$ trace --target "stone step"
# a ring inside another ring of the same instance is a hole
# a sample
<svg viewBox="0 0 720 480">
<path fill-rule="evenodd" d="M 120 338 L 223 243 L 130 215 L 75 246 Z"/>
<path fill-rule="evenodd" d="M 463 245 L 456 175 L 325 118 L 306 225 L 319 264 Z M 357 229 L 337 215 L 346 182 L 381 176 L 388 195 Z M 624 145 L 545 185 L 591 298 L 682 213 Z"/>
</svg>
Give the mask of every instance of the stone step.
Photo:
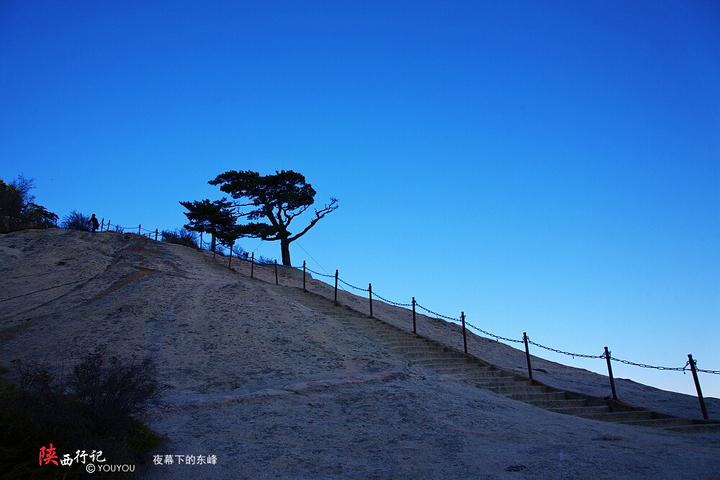
<svg viewBox="0 0 720 480">
<path fill-rule="evenodd" d="M 475 360 L 462 356 L 454 356 L 450 357 L 442 357 L 434 358 L 428 357 L 415 360 L 413 363 L 423 366 L 427 364 L 462 364 L 471 365 L 478 369 L 487 369 L 491 368 L 480 363 Z"/>
<path fill-rule="evenodd" d="M 667 416 L 650 411 L 642 410 L 630 410 L 626 411 L 582 414 L 578 415 L 584 418 L 609 422 L 624 422 L 640 420 L 648 420 L 662 418 L 667 418 Z"/>
<path fill-rule="evenodd" d="M 424 338 L 418 337 L 411 333 L 403 330 L 399 330 L 398 328 L 391 325 L 366 325 L 365 329 L 369 332 L 380 337 L 386 337 L 390 339 L 396 339 L 401 340 L 407 338 L 417 340 L 422 340 L 426 341 Z"/>
<path fill-rule="evenodd" d="M 525 402 L 531 405 L 550 410 L 557 411 L 556 409 L 573 409 L 581 407 L 588 407 L 588 400 L 584 398 L 579 398 L 577 399 L 549 400 L 532 400 Z M 557 412 L 561 414 L 565 412 Z"/>
<path fill-rule="evenodd" d="M 453 377 L 464 380 L 469 381 L 479 387 L 486 388 L 494 386 L 499 386 L 514 385 L 518 381 L 515 377 L 509 376 L 505 376 L 485 377 L 481 379 L 477 379 L 476 377 L 472 376 L 472 378 L 464 378 L 470 375 L 453 375 Z"/>
<path fill-rule="evenodd" d="M 456 359 L 460 359 L 463 357 L 458 354 L 452 352 L 448 352 L 431 350 L 422 350 L 404 351 L 400 351 L 394 350 L 395 352 L 400 354 L 407 358 L 412 359 L 432 359 L 437 358 L 443 359 L 451 358 Z"/>
<path fill-rule="evenodd" d="M 667 430 L 674 431 L 680 433 L 686 433 L 690 434 L 701 433 L 716 433 L 720 432 L 720 424 L 716 423 L 711 423 L 709 424 L 696 424 L 680 426 L 668 427 L 664 428 Z"/>
<path fill-rule="evenodd" d="M 463 379 L 474 382 L 481 383 L 493 379 L 503 377 L 508 377 L 507 373 L 497 369 L 488 369 L 482 370 L 479 368 L 474 371 L 467 373 L 463 375 Z M 515 382 L 516 378 L 515 377 L 511 377 Z"/>
<path fill-rule="evenodd" d="M 393 331 L 385 330 L 380 331 L 379 329 L 367 329 L 367 328 L 363 330 L 369 334 L 382 339 L 388 342 L 405 342 L 422 341 L 426 340 L 416 337 L 412 336 L 406 332 Z"/>
<path fill-rule="evenodd" d="M 509 386 L 488 387 L 496 393 L 508 395 L 523 394 L 541 394 L 558 392 L 553 388 L 542 385 L 534 385 L 526 381 L 519 381 Z"/>
<path fill-rule="evenodd" d="M 376 336 L 375 339 L 381 339 L 386 345 L 391 346 L 416 346 L 414 345 L 431 346 L 443 349 L 448 349 L 453 350 L 448 347 L 432 341 L 425 339 L 416 337 L 408 336 L 400 338 L 396 336 L 392 337 L 388 336 Z"/>
<path fill-rule="evenodd" d="M 646 419 L 648 420 L 637 420 L 622 422 L 631 425 L 643 426 L 657 428 L 680 427 L 691 425 L 718 425 L 715 423 L 706 423 L 696 420 L 672 417 L 674 418 Z"/>
<path fill-rule="evenodd" d="M 567 406 L 548 408 L 552 412 L 589 418 L 590 415 L 610 413 L 610 408 L 608 405 L 582 406 L 568 404 Z M 565 402 L 572 402 L 572 400 L 565 400 Z"/>
<path fill-rule="evenodd" d="M 441 374 L 463 374 L 472 373 L 476 367 L 470 364 L 466 364 L 450 365 L 445 364 L 435 365 L 430 364 L 424 366 Z"/>
<path fill-rule="evenodd" d="M 534 393 L 515 393 L 507 395 L 511 399 L 525 402 L 530 401 L 537 401 L 558 400 L 562 400 L 567 399 L 566 392 L 562 391 L 554 391 L 556 392 Z"/>
<path fill-rule="evenodd" d="M 427 345 L 417 344 L 415 345 L 386 345 L 391 349 L 396 352 L 410 353 L 415 352 L 427 353 L 427 352 L 450 353 L 454 356 L 459 357 L 460 355 L 456 352 L 450 349 L 434 346 L 436 345 Z"/>
</svg>

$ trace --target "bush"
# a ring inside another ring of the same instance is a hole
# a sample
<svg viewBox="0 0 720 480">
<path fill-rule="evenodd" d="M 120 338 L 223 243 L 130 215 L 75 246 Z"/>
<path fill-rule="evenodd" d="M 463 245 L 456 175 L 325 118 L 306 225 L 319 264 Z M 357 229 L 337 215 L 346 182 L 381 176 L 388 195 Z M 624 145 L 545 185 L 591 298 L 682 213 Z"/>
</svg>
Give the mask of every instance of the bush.
<svg viewBox="0 0 720 480">
<path fill-rule="evenodd" d="M 142 419 L 147 408 L 160 397 L 154 375 L 154 367 L 149 358 L 139 362 L 133 357 L 128 362 L 115 357 L 106 360 L 106 348 L 101 347 L 88 354 L 67 379 L 62 375 L 57 383 L 44 363 L 32 362 L 27 365 L 18 360 L 13 361 L 16 367 L 17 387 L 0 378 L 0 478 L 84 478 L 84 464 L 75 462 L 70 466 L 63 466 L 60 462 L 66 453 L 72 458 L 77 450 L 85 450 L 89 455 L 92 450 L 102 451 L 104 459 L 110 464 L 140 463 L 143 456 L 166 440 L 149 429 Z M 39 465 L 40 446 L 48 447 L 51 443 L 56 450 L 58 464 Z M 0 374 L 7 373 L 7 369 L 1 369 Z"/>
<path fill-rule="evenodd" d="M 244 258 L 246 259 L 251 255 L 240 246 L 239 245 L 235 245 L 232 247 L 232 251 L 236 257 L 240 258 Z"/>
<path fill-rule="evenodd" d="M 259 257 L 254 259 L 256 264 L 269 265 L 273 264 L 277 261 L 275 259 L 267 258 L 268 257 L 259 256 Z"/>
<path fill-rule="evenodd" d="M 195 248 L 198 248 L 197 240 L 197 236 L 195 232 L 189 231 L 183 228 L 183 229 L 172 231 L 162 231 L 162 240 L 169 243 L 173 243 Z"/>
<path fill-rule="evenodd" d="M 78 230 L 83 231 L 91 231 L 91 222 L 90 217 L 86 216 L 79 212 L 73 210 L 68 216 L 64 217 L 61 223 L 61 228 L 68 229 Z"/>
</svg>

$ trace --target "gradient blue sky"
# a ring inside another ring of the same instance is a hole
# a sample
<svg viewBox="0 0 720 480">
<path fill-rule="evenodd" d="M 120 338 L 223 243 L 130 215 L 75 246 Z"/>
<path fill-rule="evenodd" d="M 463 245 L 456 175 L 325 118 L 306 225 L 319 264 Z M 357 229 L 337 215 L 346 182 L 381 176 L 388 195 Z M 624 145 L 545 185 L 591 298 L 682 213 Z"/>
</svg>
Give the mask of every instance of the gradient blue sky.
<svg viewBox="0 0 720 480">
<path fill-rule="evenodd" d="M 218 199 L 221 192 L 206 182 L 225 170 L 254 170 L 264 174 L 287 168 L 303 173 L 317 191 L 318 206 L 338 196 L 341 206 L 290 248 L 293 262 L 333 273 L 337 267 L 345 280 L 404 304 L 414 295 L 422 305 L 452 317 L 465 310 L 469 322 L 499 335 L 520 339 L 524 330 L 537 343 L 575 352 L 599 355 L 606 344 L 618 358 L 655 365 L 683 366 L 691 352 L 701 368 L 720 369 L 720 6 L 716 1 L 455 2 L 451 1 L 166 1 L 1 1 L 0 6 L 0 178 L 10 181 L 21 174 L 36 178 L 36 201 L 63 217 L 73 209 L 129 226 L 175 230 L 186 222 L 179 200 Z M 692 376 L 614 364 L 616 376 L 694 394 Z M 543 357 L 605 373 L 604 360 L 582 361 L 533 349 Z M 279 245 L 246 238 L 240 245 L 263 256 L 279 258 Z M 720 397 L 720 375 L 701 375 L 704 394 Z"/>
</svg>

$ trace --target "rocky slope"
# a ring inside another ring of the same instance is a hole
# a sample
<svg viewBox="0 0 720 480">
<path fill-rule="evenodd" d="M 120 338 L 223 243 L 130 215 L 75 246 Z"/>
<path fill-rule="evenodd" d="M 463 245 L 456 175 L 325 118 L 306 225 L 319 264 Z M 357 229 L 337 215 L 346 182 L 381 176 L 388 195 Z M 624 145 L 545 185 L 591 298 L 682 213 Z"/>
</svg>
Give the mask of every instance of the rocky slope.
<svg viewBox="0 0 720 480">
<path fill-rule="evenodd" d="M 45 230 L 17 232 L 0 236 L 0 365 L 17 358 L 44 360 L 59 374 L 96 345 L 107 345 L 109 354 L 150 356 L 158 366 L 159 381 L 165 386 L 163 406 L 149 418 L 152 426 L 172 439 L 158 454 L 173 455 L 173 463 L 145 464 L 139 476 L 152 479 L 179 478 L 720 478 L 720 433 L 683 434 L 662 429 L 604 422 L 557 413 L 512 399 L 506 392 L 422 360 L 381 333 L 357 327 L 348 318 L 365 318 L 367 300 L 341 292 L 337 308 L 328 300 L 302 292 L 301 272 L 280 268 L 278 287 L 273 269 L 256 267 L 251 278 L 249 265 L 238 260 L 229 271 L 226 258 L 129 234 Z M 618 389 L 628 403 L 666 414 L 689 418 L 698 417 L 697 399 L 618 379 Z M 535 377 L 548 386 L 601 398 L 607 394 L 607 379 L 597 374 L 534 358 Z M 524 352 L 474 335 L 468 342 L 470 352 L 511 376 L 524 374 Z M 419 333 L 455 348 L 463 348 L 457 326 L 419 315 Z M 406 331 L 412 328 L 411 316 L 406 309 L 375 302 L 373 315 Z M 308 279 L 309 291 L 332 298 L 331 286 Z M 720 401 L 707 398 L 711 418 L 720 418 Z M 216 464 L 200 464 L 200 457 L 217 459 Z"/>
</svg>

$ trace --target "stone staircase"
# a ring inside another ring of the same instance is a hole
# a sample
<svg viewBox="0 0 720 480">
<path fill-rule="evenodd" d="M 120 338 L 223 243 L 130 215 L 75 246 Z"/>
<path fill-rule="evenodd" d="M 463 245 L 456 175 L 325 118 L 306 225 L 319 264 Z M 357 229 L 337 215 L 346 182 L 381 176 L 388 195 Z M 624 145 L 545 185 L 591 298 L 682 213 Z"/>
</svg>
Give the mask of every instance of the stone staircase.
<svg viewBox="0 0 720 480">
<path fill-rule="evenodd" d="M 336 320 L 354 330 L 370 337 L 406 358 L 414 365 L 426 368 L 436 373 L 442 378 L 466 381 L 500 395 L 554 412 L 595 420 L 666 429 L 684 433 L 720 432 L 720 422 L 713 420 L 696 420 L 674 417 L 618 402 L 553 388 L 519 375 L 505 371 L 474 356 L 463 353 L 434 341 L 340 305 L 320 295 L 297 288 L 281 286 L 270 286 L 277 292 L 295 301 Z"/>
</svg>

